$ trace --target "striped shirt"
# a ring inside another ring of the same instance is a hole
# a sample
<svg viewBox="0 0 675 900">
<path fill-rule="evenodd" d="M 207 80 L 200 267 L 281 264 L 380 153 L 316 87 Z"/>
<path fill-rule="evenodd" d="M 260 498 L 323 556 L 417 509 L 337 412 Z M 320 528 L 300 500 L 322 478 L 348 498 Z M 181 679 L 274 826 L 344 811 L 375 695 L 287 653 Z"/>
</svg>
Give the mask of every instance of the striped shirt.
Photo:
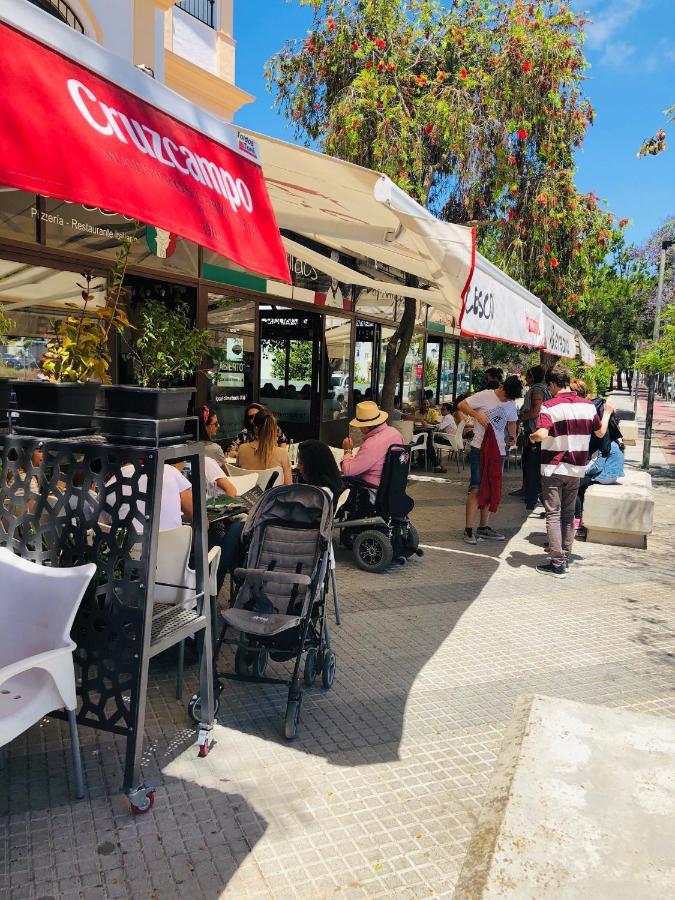
<svg viewBox="0 0 675 900">
<path fill-rule="evenodd" d="M 601 422 L 592 401 L 578 397 L 574 392 L 559 392 L 557 396 L 543 403 L 537 422 L 537 428 L 546 428 L 549 434 L 541 443 L 541 472 L 543 476 L 563 475 L 582 478 L 585 473 L 585 468 L 589 459 L 589 447 L 591 434 L 601 428 Z"/>
</svg>

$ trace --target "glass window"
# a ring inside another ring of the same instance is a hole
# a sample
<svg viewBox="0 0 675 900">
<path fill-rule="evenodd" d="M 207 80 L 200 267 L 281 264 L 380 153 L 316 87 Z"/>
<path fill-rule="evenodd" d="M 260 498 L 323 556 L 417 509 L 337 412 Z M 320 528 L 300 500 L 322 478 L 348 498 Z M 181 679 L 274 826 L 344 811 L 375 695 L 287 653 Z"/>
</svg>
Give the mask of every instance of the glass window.
<svg viewBox="0 0 675 900">
<path fill-rule="evenodd" d="M 130 255 L 130 264 L 151 268 L 157 270 L 176 271 L 184 274 L 197 275 L 198 248 L 195 244 L 167 231 L 143 224 L 138 227 L 132 218 L 96 208 L 84 206 L 67 201 L 44 198 L 46 221 L 46 245 L 82 252 L 92 252 L 108 257 L 114 257 L 119 247 L 120 237 L 136 234 L 136 240 Z"/>
<path fill-rule="evenodd" d="M 347 419 L 350 381 L 349 369 L 351 334 L 352 323 L 350 319 L 326 316 L 324 336 L 324 391 L 322 399 L 322 422 Z"/>
<path fill-rule="evenodd" d="M 459 396 L 460 394 L 470 392 L 471 388 L 471 344 L 468 342 L 460 342 L 459 351 L 457 373 L 457 382 L 456 395 Z"/>
<path fill-rule="evenodd" d="M 385 326 L 381 326 L 380 331 L 380 346 L 378 372 L 378 391 L 377 396 L 379 401 L 383 389 L 386 365 L 386 357 L 387 347 L 391 338 L 395 332 L 395 329 Z"/>
<path fill-rule="evenodd" d="M 8 187 L 0 187 L 0 234 L 6 238 L 35 242 L 37 238 L 37 220 L 39 215 L 35 195 Z"/>
<path fill-rule="evenodd" d="M 372 399 L 374 354 L 375 350 L 376 324 L 364 320 L 357 320 L 356 325 L 355 357 L 354 366 L 354 384 L 353 399 L 354 405 L 365 399 Z"/>
<path fill-rule="evenodd" d="M 245 409 L 253 398 L 253 375 L 255 308 L 252 302 L 210 293 L 208 300 L 208 328 L 211 338 L 211 367 L 209 371 L 208 404 L 216 412 L 219 423 L 219 432 L 216 439 L 234 438 L 242 428 Z"/>
<path fill-rule="evenodd" d="M 0 259 L 0 301 L 7 316 L 14 321 L 14 325 L 5 343 L 0 346 L 0 373 L 1 377 L 34 378 L 37 374 L 39 362 L 54 331 L 54 324 L 57 320 L 73 313 L 83 302 L 81 294 L 82 275 L 75 272 L 58 270 Z M 89 290 L 92 297 L 88 305 L 89 310 L 103 305 L 105 301 L 106 279 L 100 275 L 93 275 Z"/>
<path fill-rule="evenodd" d="M 403 370 L 402 404 L 419 404 L 422 387 L 423 365 L 422 355 L 423 343 L 423 336 L 417 334 L 413 336 L 409 351 L 404 363 Z"/>
<path fill-rule="evenodd" d="M 437 403 L 436 399 L 441 351 L 441 342 L 440 340 L 429 337 L 427 341 L 426 354 L 423 371 L 424 379 L 424 388 L 425 392 L 429 390 L 433 391 L 432 403 Z"/>
<path fill-rule="evenodd" d="M 446 338 L 443 342 L 441 365 L 440 383 L 439 398 L 440 402 L 451 402 L 453 399 L 453 391 L 455 360 L 457 342 Z"/>
<path fill-rule="evenodd" d="M 278 309 L 267 311 L 265 307 L 261 307 L 260 330 L 261 345 L 260 362 L 260 401 L 284 423 L 310 423 L 313 389 L 313 376 L 316 356 L 315 337 L 316 316 L 289 309 Z"/>
</svg>

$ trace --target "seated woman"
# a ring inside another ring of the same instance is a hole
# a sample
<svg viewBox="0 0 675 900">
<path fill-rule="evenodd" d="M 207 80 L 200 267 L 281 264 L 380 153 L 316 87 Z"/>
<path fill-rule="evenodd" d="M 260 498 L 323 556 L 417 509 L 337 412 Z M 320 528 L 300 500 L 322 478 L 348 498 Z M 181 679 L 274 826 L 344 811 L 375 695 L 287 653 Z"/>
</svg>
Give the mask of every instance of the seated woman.
<svg viewBox="0 0 675 900">
<path fill-rule="evenodd" d="M 591 484 L 615 484 L 619 478 L 624 478 L 624 455 L 617 442 L 611 441 L 609 455 L 604 456 L 598 451 L 590 461 L 585 470 L 585 475 L 581 478 L 575 507 L 575 527 L 580 528 L 582 519 L 585 492 Z"/>
<path fill-rule="evenodd" d="M 205 443 L 204 449 L 205 457 L 214 460 L 222 469 L 225 474 L 227 474 L 227 470 L 225 462 L 225 455 L 221 446 L 214 441 L 214 439 L 218 431 L 219 425 L 217 415 L 209 406 L 205 405 L 200 407 L 195 411 L 198 418 L 199 432 L 199 440 Z"/>
<path fill-rule="evenodd" d="M 240 446 L 238 457 L 239 464 L 242 468 L 259 471 L 275 467 L 281 467 L 283 474 L 283 484 L 292 484 L 292 473 L 290 460 L 288 452 L 285 448 L 278 445 L 278 427 L 276 419 L 273 414 L 265 410 L 261 410 L 256 415 L 253 421 L 253 440 L 249 440 Z"/>
<path fill-rule="evenodd" d="M 235 439 L 232 449 L 236 451 L 241 445 L 254 440 L 255 436 L 253 424 L 255 417 L 259 412 L 266 411 L 266 407 L 258 403 L 251 403 L 246 407 L 244 415 L 244 426 Z M 287 443 L 287 438 L 277 426 L 277 444 L 281 447 L 285 447 Z"/>
<path fill-rule="evenodd" d="M 329 446 L 320 440 L 305 440 L 299 444 L 297 465 L 300 482 L 320 487 L 330 493 L 334 508 L 340 495 L 344 489 L 343 481 L 334 456 Z"/>
</svg>

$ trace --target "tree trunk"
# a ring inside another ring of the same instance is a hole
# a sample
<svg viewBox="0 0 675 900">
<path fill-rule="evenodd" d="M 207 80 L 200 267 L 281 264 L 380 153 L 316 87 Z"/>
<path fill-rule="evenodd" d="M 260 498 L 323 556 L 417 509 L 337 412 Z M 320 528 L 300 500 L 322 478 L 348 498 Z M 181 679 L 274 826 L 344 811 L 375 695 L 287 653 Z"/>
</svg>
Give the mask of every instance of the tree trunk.
<svg viewBox="0 0 675 900">
<path fill-rule="evenodd" d="M 545 372 L 550 368 L 556 365 L 559 361 L 560 357 L 550 353 L 544 350 L 540 350 L 540 364 L 543 368 Z"/>
<path fill-rule="evenodd" d="M 622 391 L 623 389 L 623 374 L 622 370 L 618 370 L 617 375 L 617 390 Z"/>
<path fill-rule="evenodd" d="M 626 370 L 626 376 L 628 388 L 629 395 L 633 394 L 632 393 L 633 385 L 633 370 Z"/>
<path fill-rule="evenodd" d="M 399 323 L 387 346 L 384 379 L 381 397 L 381 408 L 391 415 L 394 407 L 394 398 L 405 359 L 408 353 L 414 332 L 417 305 L 415 298 L 405 298 L 403 314 Z M 419 280 L 414 276 L 407 276 L 406 280 L 407 286 L 417 286 Z"/>
</svg>

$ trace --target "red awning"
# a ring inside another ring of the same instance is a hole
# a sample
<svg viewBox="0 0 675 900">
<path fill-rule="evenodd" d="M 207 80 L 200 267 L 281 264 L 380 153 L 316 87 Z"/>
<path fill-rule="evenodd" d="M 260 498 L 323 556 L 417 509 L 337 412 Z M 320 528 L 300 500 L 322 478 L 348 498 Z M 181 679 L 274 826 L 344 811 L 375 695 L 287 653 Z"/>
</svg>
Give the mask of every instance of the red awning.
<svg viewBox="0 0 675 900">
<path fill-rule="evenodd" d="M 3 97 L 0 112 L 0 184 L 40 194 L 111 210 L 177 234 L 218 253 L 249 270 L 273 279 L 290 282 L 287 260 L 254 146 L 243 134 L 239 139 L 239 153 L 38 41 L 0 21 L 0 58 L 2 62 Z"/>
</svg>

